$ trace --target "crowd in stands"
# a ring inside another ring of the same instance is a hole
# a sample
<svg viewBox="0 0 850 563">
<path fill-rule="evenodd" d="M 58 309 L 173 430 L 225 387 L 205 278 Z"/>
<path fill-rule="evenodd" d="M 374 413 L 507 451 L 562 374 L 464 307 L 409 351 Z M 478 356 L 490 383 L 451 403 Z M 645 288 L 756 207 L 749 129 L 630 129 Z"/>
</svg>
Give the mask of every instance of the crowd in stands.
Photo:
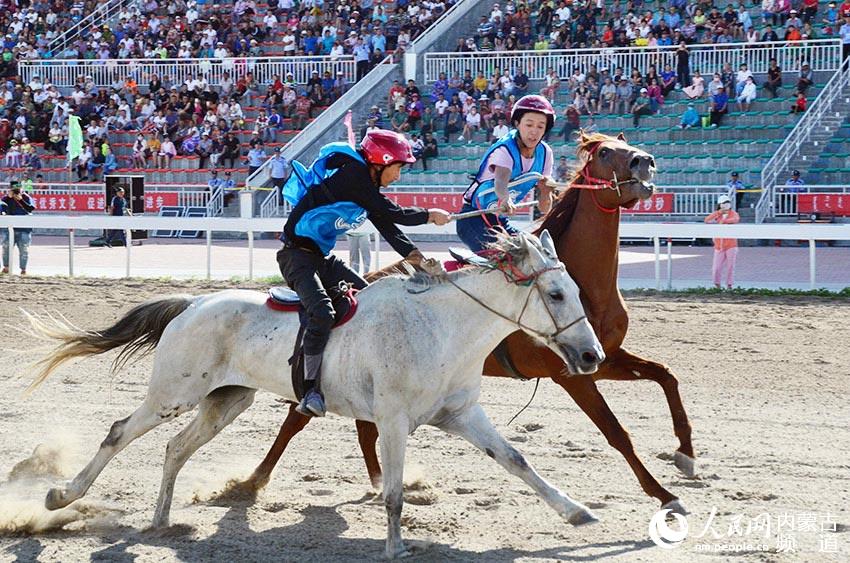
<svg viewBox="0 0 850 563">
<path fill-rule="evenodd" d="M 270 0 L 259 10 L 256 0 L 239 0 L 217 3 L 206 0 L 143 0 L 126 7 L 119 13 L 116 22 L 84 29 L 78 38 L 58 52 L 51 51 L 51 42 L 98 7 L 97 1 L 64 0 L 25 2 L 14 0 L 0 0 L 0 30 L 4 30 L 3 63 L 8 68 L 17 60 L 43 59 L 212 58 L 264 56 L 263 42 L 281 40 L 283 55 L 334 55 L 351 54 L 368 59 L 377 51 L 380 56 L 399 47 L 403 48 L 454 3 L 446 0 L 399 0 L 381 3 L 372 0 L 336 1 L 318 1 Z M 281 39 L 275 35 L 281 28 L 284 32 Z"/>
<path fill-rule="evenodd" d="M 819 0 L 763 0 L 749 4 L 744 0 L 726 3 L 725 9 L 710 0 L 672 0 L 668 2 L 651 3 L 643 0 L 615 0 L 610 5 L 603 0 L 552 0 L 520 2 L 509 1 L 503 4 L 496 2 L 488 15 L 482 16 L 473 36 L 458 40 L 456 52 L 538 50 L 642 46 L 647 47 L 701 44 L 720 44 L 736 42 L 799 41 L 839 35 L 844 15 L 850 14 L 850 3 L 846 0 L 839 5 L 832 1 L 825 10 L 819 10 Z M 753 20 L 751 10 L 756 6 L 760 15 Z M 815 29 L 820 25 L 822 34 Z"/>
<path fill-rule="evenodd" d="M 241 150 L 237 132 L 251 131 L 251 147 L 275 142 L 281 129 L 303 129 L 319 108 L 329 105 L 390 52 L 402 50 L 454 2 L 442 0 L 403 0 L 375 5 L 367 0 L 331 2 L 271 0 L 261 12 L 253 0 L 240 0 L 226 4 L 178 0 L 140 2 L 119 13 L 118 24 L 90 28 L 61 53 L 49 52 L 50 41 L 95 7 L 95 3 L 36 2 L 25 6 L 6 0 L 0 0 L 0 28 L 6 30 L 0 73 L 7 79 L 0 89 L 0 153 L 4 167 L 38 169 L 42 167 L 34 142 L 57 155 L 65 154 L 68 141 L 68 114 L 80 116 L 86 141 L 82 157 L 74 163 L 79 180 L 94 179 L 97 172 L 109 172 L 118 166 L 169 168 L 174 157 L 197 155 L 199 168 L 250 164 L 248 152 Z M 274 34 L 282 28 L 282 55 L 354 55 L 357 66 L 356 76 L 332 75 L 318 64 L 307 84 L 296 84 L 292 75 L 272 77 L 268 84 L 258 84 L 250 71 L 240 76 L 227 75 L 213 88 L 201 73 L 179 84 L 166 76 L 117 75 L 109 88 L 96 87 L 91 76 L 80 76 L 69 96 L 36 76 L 26 85 L 17 76 L 16 61 L 37 58 L 216 58 L 263 55 L 263 41 L 279 39 Z M 112 131 L 137 132 L 132 149 L 132 162 L 118 163 L 107 142 Z M 256 119 L 246 120 L 243 106 L 256 104 L 262 108 Z"/>
</svg>

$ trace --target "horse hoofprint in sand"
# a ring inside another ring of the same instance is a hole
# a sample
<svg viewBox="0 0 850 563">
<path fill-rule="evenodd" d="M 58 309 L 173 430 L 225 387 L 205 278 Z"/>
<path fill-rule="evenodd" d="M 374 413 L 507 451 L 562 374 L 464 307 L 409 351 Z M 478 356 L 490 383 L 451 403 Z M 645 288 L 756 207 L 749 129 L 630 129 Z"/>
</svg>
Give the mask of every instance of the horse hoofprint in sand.
<svg viewBox="0 0 850 563">
<path fill-rule="evenodd" d="M 596 520 L 588 509 L 545 481 L 495 429 L 478 403 L 482 367 L 485 357 L 506 336 L 520 327 L 558 355 L 574 374 L 591 374 L 605 355 L 584 315 L 577 288 L 557 258 L 551 237 L 544 231 L 540 239 L 526 234 L 498 242 L 503 256 L 490 267 L 470 267 L 441 278 L 385 278 L 360 293 L 360 311 L 351 322 L 334 331 L 326 351 L 324 387 L 330 412 L 376 423 L 381 435 L 381 456 L 385 468 L 384 497 L 388 515 L 387 557 L 405 555 L 400 532 L 403 466 L 407 436 L 420 425 L 429 424 L 465 438 L 533 488 L 559 515 L 576 525 Z M 153 373 L 145 402 L 129 417 L 114 423 L 94 458 L 70 483 L 47 494 L 47 508 L 61 508 L 82 497 L 109 460 L 129 443 L 156 426 L 198 406 L 197 417 L 168 443 L 154 526 L 167 526 L 176 475 L 192 454 L 251 405 L 257 389 L 265 389 L 291 399 L 295 398 L 285 367 L 298 327 L 297 316 L 270 312 L 264 305 L 265 294 L 246 291 L 226 291 L 204 296 L 162 298 L 137 307 L 102 334 L 77 331 L 61 324 L 52 328 L 33 318 L 34 328 L 63 342 L 50 358 L 37 383 L 65 360 L 124 346 L 156 345 Z M 503 263 L 512 265 L 509 273 L 499 268 Z"/>
</svg>

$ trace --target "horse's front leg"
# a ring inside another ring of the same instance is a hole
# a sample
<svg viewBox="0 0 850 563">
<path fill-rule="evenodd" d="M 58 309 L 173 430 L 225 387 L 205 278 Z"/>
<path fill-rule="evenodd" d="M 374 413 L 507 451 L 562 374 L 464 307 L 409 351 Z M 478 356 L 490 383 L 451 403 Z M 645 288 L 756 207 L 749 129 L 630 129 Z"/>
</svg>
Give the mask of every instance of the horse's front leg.
<svg viewBox="0 0 850 563">
<path fill-rule="evenodd" d="M 495 460 L 510 473 L 521 478 L 559 514 L 570 523 L 577 526 L 599 521 L 588 508 L 574 500 L 542 478 L 526 460 L 522 454 L 508 443 L 497 431 L 480 406 L 476 404 L 446 422 L 437 424 L 438 427 L 449 433 L 463 437 Z"/>
<path fill-rule="evenodd" d="M 609 357 L 598 376 L 594 374 L 594 379 L 608 379 L 628 381 L 643 380 L 649 380 L 654 381 L 662 387 L 668 403 L 674 427 L 674 432 L 681 444 L 674 455 L 674 462 L 678 469 L 688 478 L 696 476 L 695 461 L 695 456 L 691 439 L 692 430 L 678 387 L 678 380 L 667 367 L 659 363 L 641 358 L 621 348 Z"/>
<path fill-rule="evenodd" d="M 383 496 L 388 518 L 388 527 L 386 543 L 386 557 L 391 560 L 409 555 L 402 541 L 400 523 L 403 504 L 403 475 L 405 452 L 408 435 L 410 431 L 410 422 L 404 414 L 395 414 L 391 417 L 378 419 L 378 426 L 381 438 L 381 458 L 383 462 L 385 471 Z"/>
<path fill-rule="evenodd" d="M 593 378 L 579 375 L 571 377 L 554 377 L 553 381 L 564 388 L 583 411 L 601 431 L 611 446 L 620 452 L 629 464 L 646 494 L 656 498 L 661 502 L 662 506 L 680 514 L 688 514 L 680 500 L 662 486 L 649 471 L 636 453 L 629 434 L 616 417 L 597 388 Z M 607 364 L 603 364 L 599 371 L 605 371 Z"/>
</svg>

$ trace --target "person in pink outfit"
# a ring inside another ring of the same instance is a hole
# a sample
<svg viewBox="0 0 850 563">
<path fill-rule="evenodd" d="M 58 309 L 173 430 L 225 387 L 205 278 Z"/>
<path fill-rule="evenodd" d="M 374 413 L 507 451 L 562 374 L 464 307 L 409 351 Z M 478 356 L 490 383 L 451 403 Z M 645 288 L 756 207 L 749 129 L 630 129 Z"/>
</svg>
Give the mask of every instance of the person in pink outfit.
<svg viewBox="0 0 850 563">
<path fill-rule="evenodd" d="M 712 268 L 713 281 L 716 288 L 720 288 L 724 270 L 726 274 L 726 287 L 732 290 L 734 274 L 738 251 L 737 240 L 732 238 L 713 238 L 715 249 Z M 731 224 L 739 223 L 740 219 L 739 214 L 732 209 L 731 199 L 728 195 L 724 194 L 718 197 L 718 209 L 705 218 L 704 223 Z"/>
</svg>

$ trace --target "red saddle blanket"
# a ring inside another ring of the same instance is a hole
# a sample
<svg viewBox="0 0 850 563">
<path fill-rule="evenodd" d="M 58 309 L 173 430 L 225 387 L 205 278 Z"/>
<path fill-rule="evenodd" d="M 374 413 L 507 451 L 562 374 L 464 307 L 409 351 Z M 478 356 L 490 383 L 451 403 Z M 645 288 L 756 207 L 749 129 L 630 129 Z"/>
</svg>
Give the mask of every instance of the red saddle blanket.
<svg viewBox="0 0 850 563">
<path fill-rule="evenodd" d="M 358 306 L 358 302 L 356 296 L 358 290 L 352 288 L 342 292 L 330 292 L 331 297 L 335 312 L 335 328 L 341 326 L 350 320 L 356 312 Z M 283 312 L 297 312 L 301 314 L 303 310 L 300 300 L 296 292 L 288 288 L 282 287 L 274 287 L 269 290 L 269 294 L 265 305 L 272 310 Z"/>
</svg>

